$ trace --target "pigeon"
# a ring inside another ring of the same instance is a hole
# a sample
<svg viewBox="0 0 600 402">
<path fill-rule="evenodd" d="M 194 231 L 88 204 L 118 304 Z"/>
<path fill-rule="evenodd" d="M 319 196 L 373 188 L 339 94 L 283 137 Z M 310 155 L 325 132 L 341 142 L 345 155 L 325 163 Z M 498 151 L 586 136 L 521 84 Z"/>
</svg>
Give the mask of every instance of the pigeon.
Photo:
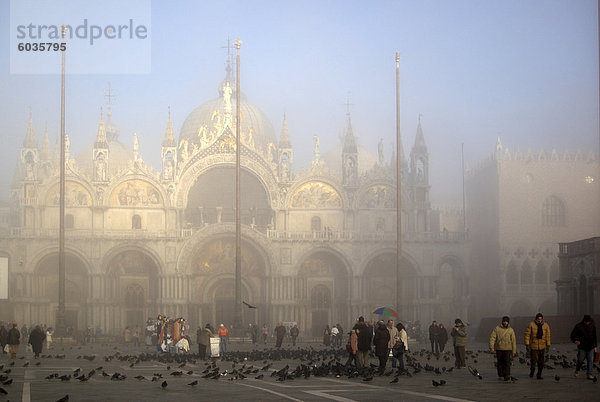
<svg viewBox="0 0 600 402">
<path fill-rule="evenodd" d="M 11 385 L 13 381 L 13 379 L 8 379 L 10 380 L 7 380 L 1 383 L 4 385 Z"/>
<path fill-rule="evenodd" d="M 192 387 L 197 385 L 198 384 L 198 380 L 196 380 L 186 385 L 192 386 Z"/>
<path fill-rule="evenodd" d="M 363 378 L 363 381 L 367 381 L 366 382 L 374 380 L 373 379 L 372 375 L 371 377 L 369 377 Z"/>
<path fill-rule="evenodd" d="M 257 376 L 256 375 L 255 379 L 262 379 L 264 376 L 264 374 L 261 374 Z"/>
<path fill-rule="evenodd" d="M 560 381 L 560 377 L 559 375 L 555 375 L 554 378 L 556 382 L 559 382 Z"/>
<path fill-rule="evenodd" d="M 248 303 L 244 301 L 243 300 L 243 304 L 249 308 L 251 309 L 255 309 L 258 307 L 248 304 L 250 303 Z"/>
<path fill-rule="evenodd" d="M 4 388 L 0 387 L 0 393 L 5 395 L 9 394 L 8 393 Z"/>
<path fill-rule="evenodd" d="M 476 368 L 473 367 L 469 365 L 468 368 L 469 372 L 474 376 L 478 377 L 481 381 L 483 378 Z"/>
<path fill-rule="evenodd" d="M 69 396 L 68 394 L 63 397 L 57 400 L 56 402 L 67 402 L 69 400 Z"/>
<path fill-rule="evenodd" d="M 166 380 L 162 382 L 161 385 L 162 389 L 167 389 L 165 388 L 169 385 L 168 384 Z"/>
<path fill-rule="evenodd" d="M 395 377 L 394 379 L 390 381 L 390 384 L 395 383 L 397 383 L 399 381 L 399 377 Z"/>
<path fill-rule="evenodd" d="M 29 366 L 29 362 L 27 362 L 22 366 L 24 367 L 28 367 Z"/>
</svg>

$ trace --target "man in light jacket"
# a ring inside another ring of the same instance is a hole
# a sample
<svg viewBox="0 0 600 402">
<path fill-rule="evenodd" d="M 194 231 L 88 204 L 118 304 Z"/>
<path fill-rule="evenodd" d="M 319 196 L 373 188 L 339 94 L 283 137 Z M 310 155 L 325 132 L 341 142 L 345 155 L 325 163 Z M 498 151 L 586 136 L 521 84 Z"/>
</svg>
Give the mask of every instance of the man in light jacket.
<svg viewBox="0 0 600 402">
<path fill-rule="evenodd" d="M 516 355 L 516 336 L 514 331 L 509 324 L 510 320 L 508 316 L 504 316 L 502 319 L 501 324 L 494 329 L 491 334 L 489 344 L 491 353 L 496 353 L 497 359 L 497 371 L 500 380 L 509 381 L 510 379 L 510 372 L 511 358 Z"/>
</svg>

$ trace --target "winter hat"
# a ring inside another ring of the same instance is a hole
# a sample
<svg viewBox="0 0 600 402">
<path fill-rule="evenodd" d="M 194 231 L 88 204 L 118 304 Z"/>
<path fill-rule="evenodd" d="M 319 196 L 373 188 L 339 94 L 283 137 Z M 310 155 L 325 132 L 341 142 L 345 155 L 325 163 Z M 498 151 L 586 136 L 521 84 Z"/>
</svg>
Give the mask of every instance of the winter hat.
<svg viewBox="0 0 600 402">
<path fill-rule="evenodd" d="M 502 322 L 510 322 L 510 320 L 508 316 L 504 316 L 503 318 L 502 316 Z"/>
<path fill-rule="evenodd" d="M 462 323 L 461 319 L 457 318 L 455 321 L 455 324 L 460 324 L 458 323 L 462 324 Z"/>
<path fill-rule="evenodd" d="M 543 314 L 541 313 L 537 313 L 535 317 L 536 321 L 538 318 L 543 318 Z"/>
<path fill-rule="evenodd" d="M 586 322 L 592 322 L 592 319 L 590 315 L 584 315 L 583 320 L 581 321 Z"/>
</svg>

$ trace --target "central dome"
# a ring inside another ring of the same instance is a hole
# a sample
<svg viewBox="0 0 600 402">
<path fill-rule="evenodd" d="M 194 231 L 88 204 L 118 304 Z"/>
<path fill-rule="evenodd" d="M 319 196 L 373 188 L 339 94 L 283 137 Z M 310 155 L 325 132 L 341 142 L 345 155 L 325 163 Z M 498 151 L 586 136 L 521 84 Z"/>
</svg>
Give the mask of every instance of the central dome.
<svg viewBox="0 0 600 402">
<path fill-rule="evenodd" d="M 229 89 L 229 81 L 224 81 L 219 90 L 220 97 L 204 103 L 193 110 L 185 120 L 180 131 L 179 142 L 186 141 L 191 145 L 195 144 L 201 148 L 209 146 L 221 133 L 224 126 L 229 120 L 231 132 L 235 135 L 235 128 L 237 112 L 235 96 L 235 90 Z M 241 120 L 240 131 L 242 143 L 255 150 L 266 151 L 271 143 L 277 147 L 277 142 L 274 130 L 269 120 L 257 107 L 247 101 L 245 96 L 241 93 L 240 102 Z"/>
</svg>

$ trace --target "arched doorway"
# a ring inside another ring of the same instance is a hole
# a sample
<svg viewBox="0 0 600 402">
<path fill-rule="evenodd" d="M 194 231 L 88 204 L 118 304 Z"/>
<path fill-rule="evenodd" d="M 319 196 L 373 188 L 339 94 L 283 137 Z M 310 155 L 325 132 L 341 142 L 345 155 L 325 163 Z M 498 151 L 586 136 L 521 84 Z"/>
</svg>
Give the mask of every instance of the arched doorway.
<svg viewBox="0 0 600 402">
<path fill-rule="evenodd" d="M 223 234 L 219 236 L 211 236 L 211 239 L 198 246 L 191 256 L 188 271 L 191 275 L 193 304 L 189 307 L 191 324 L 200 323 L 230 324 L 234 322 L 235 304 L 235 281 L 236 249 L 235 238 L 230 234 Z M 266 269 L 267 262 L 257 246 L 243 238 L 241 246 L 242 300 L 258 308 L 253 310 L 243 306 L 243 323 L 256 323 L 267 318 Z"/>
<path fill-rule="evenodd" d="M 141 250 L 123 250 L 110 259 L 107 268 L 107 280 L 106 303 L 117 307 L 109 310 L 110 320 L 110 328 L 119 329 L 138 325 L 143 328 L 147 317 L 154 317 L 161 312 L 156 312 L 156 302 L 158 294 L 158 282 L 157 277 L 159 270 L 153 258 Z"/>
<path fill-rule="evenodd" d="M 330 251 L 321 250 L 314 253 L 305 259 L 301 264 L 298 274 L 298 278 L 302 288 L 307 289 L 308 304 L 306 314 L 306 322 L 307 332 L 315 336 L 321 336 L 325 325 L 340 322 L 349 322 L 348 283 L 347 272 L 343 261 Z"/>
<path fill-rule="evenodd" d="M 87 318 L 88 290 L 88 277 L 86 265 L 80 258 L 67 252 L 65 256 L 65 322 L 67 327 L 74 330 L 83 329 L 88 325 Z M 58 294 L 59 290 L 58 277 L 58 253 L 43 257 L 35 268 L 34 287 L 38 292 L 40 304 L 34 308 L 36 310 L 32 317 L 35 322 L 50 324 L 55 323 L 56 314 L 58 306 Z"/>
<path fill-rule="evenodd" d="M 401 305 L 396 307 L 396 254 L 391 252 L 385 252 L 374 257 L 368 262 L 363 275 L 363 280 L 365 284 L 367 302 L 372 308 L 382 306 L 394 307 L 399 314 L 402 321 L 420 319 L 418 295 L 418 275 L 412 264 L 407 260 L 403 258 L 400 267 L 400 299 Z"/>
</svg>

